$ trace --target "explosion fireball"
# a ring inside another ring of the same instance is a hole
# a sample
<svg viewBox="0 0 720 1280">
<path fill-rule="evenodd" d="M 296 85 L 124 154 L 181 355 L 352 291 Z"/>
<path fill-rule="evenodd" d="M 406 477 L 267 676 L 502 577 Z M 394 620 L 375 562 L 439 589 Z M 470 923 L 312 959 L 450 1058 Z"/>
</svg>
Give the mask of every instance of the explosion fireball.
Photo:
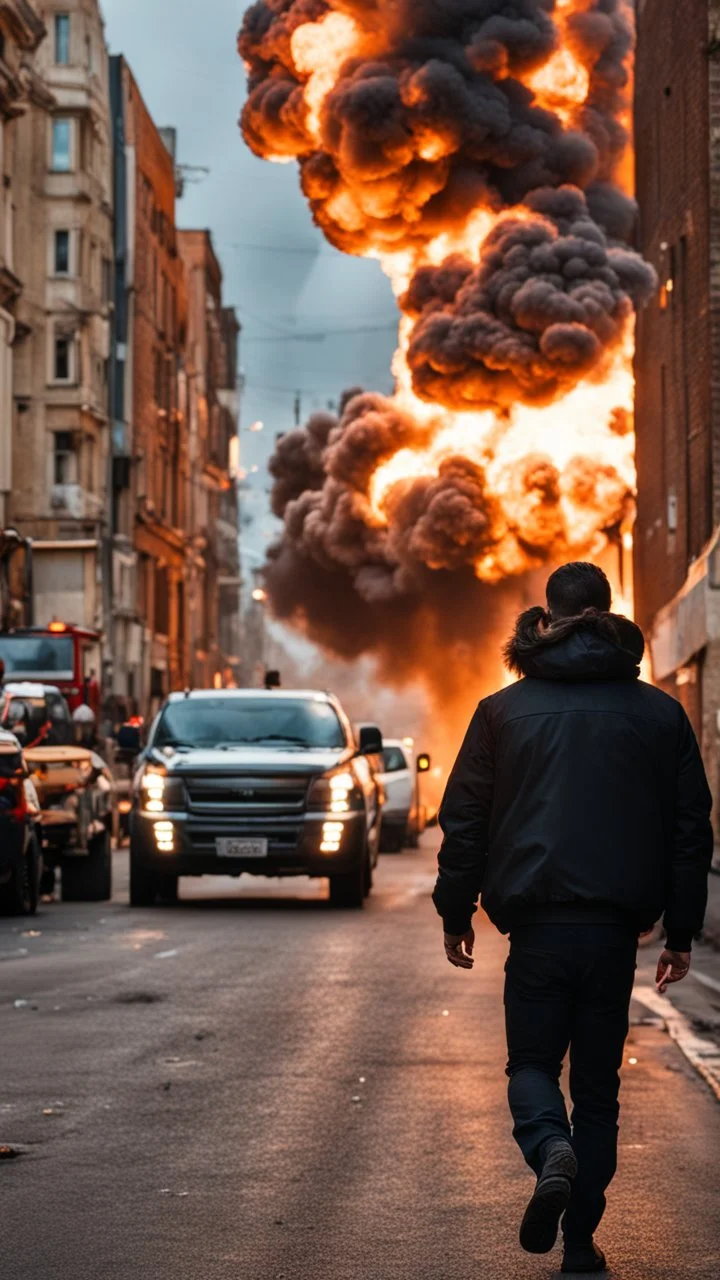
<svg viewBox="0 0 720 1280">
<path fill-rule="evenodd" d="M 631 0 L 258 0 L 246 13 L 238 44 L 248 70 L 250 92 L 240 123 L 249 147 L 270 161 L 296 160 L 314 218 L 332 244 L 349 253 L 377 258 L 392 282 L 401 313 L 394 396 L 348 393 L 338 416 L 319 414 L 281 440 L 272 463 L 274 512 L 284 520 L 284 535 L 271 553 L 266 583 L 277 614 L 301 624 L 311 637 L 345 657 L 374 650 L 397 675 L 426 664 L 433 642 L 469 643 L 485 620 L 498 615 L 509 581 L 551 560 L 597 554 L 631 524 L 634 494 L 632 365 L 634 310 L 652 296 L 655 272 L 628 245 L 634 223 L 630 135 L 633 32 Z M 401 629 L 405 643 L 401 661 L 394 641 Z"/>
</svg>

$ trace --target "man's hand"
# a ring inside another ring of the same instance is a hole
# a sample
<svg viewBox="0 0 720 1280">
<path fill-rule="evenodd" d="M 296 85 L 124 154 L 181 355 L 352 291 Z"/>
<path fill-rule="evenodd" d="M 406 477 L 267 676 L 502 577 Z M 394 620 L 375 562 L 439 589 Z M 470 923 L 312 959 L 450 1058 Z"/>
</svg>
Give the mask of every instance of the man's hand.
<svg viewBox="0 0 720 1280">
<path fill-rule="evenodd" d="M 444 934 L 444 945 L 447 958 L 454 967 L 471 970 L 474 965 L 473 953 L 475 936 L 472 926 L 465 934 L 461 935 Z"/>
<path fill-rule="evenodd" d="M 691 963 L 691 954 L 664 949 L 659 959 L 656 978 L 657 987 L 660 994 L 664 994 L 669 985 L 683 980 L 689 972 Z"/>
</svg>

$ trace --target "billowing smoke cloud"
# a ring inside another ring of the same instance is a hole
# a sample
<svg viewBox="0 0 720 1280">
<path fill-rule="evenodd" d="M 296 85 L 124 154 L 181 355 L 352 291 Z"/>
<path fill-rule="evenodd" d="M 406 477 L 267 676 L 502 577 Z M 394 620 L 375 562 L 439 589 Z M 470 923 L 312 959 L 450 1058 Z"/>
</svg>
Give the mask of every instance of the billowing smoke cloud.
<svg viewBox="0 0 720 1280">
<path fill-rule="evenodd" d="M 247 12 L 238 45 L 249 71 L 250 94 L 241 118 L 245 139 L 258 156 L 300 159 L 302 185 L 316 219 L 332 243 L 349 252 L 363 253 L 424 240 L 463 222 L 478 206 L 500 209 L 515 205 L 538 187 L 571 184 L 587 189 L 616 231 L 627 222 L 627 200 L 609 185 L 627 142 L 620 116 L 627 99 L 627 57 L 633 43 L 625 0 L 586 0 L 560 24 L 553 20 L 551 0 L 289 0 L 259 0 Z M 554 98 L 531 88 L 531 78 L 558 49 L 562 37 L 589 77 L 587 90 L 568 123 L 554 109 Z M 309 105 L 311 76 L 325 64 L 338 63 L 337 75 L 318 112 Z"/>
<path fill-rule="evenodd" d="M 589 375 L 598 380 L 606 374 L 609 358 L 623 339 L 632 308 L 650 298 L 656 284 L 655 272 L 639 255 L 625 248 L 609 247 L 607 238 L 590 216 L 583 194 L 575 188 L 544 189 L 528 197 L 523 214 L 500 219 L 483 244 L 479 266 L 457 255 L 437 267 L 420 268 L 400 305 L 417 320 L 407 353 L 415 390 L 423 399 L 457 408 L 509 407 L 519 401 L 534 404 L 549 403 Z"/>
<path fill-rule="evenodd" d="M 350 253 L 376 256 L 403 276 L 401 305 L 409 319 L 407 362 L 415 395 L 437 406 L 436 415 L 414 402 L 402 375 L 396 398 L 353 392 L 335 415 L 320 412 L 281 440 L 272 463 L 274 513 L 283 520 L 283 534 L 271 553 L 265 576 L 275 612 L 345 659 L 372 651 L 397 679 L 421 670 L 441 684 L 450 678 L 447 653 L 461 683 L 512 599 L 518 602 L 535 567 L 572 555 L 591 554 L 627 520 L 632 505 L 631 415 L 628 395 L 604 403 L 595 452 L 552 447 L 535 420 L 529 435 L 512 437 L 522 405 L 528 415 L 590 381 L 602 383 L 627 336 L 632 310 L 650 295 L 654 273 L 629 248 L 636 214 L 626 171 L 633 35 L 631 0 L 312 0 L 258 0 L 247 11 L 238 44 L 249 71 L 249 96 L 241 118 L 245 140 L 257 155 L 276 160 L 296 159 L 314 218 L 333 244 Z M 490 427 L 466 429 L 459 410 L 487 411 Z M 378 471 L 389 467 L 393 478 L 378 489 Z"/>
<path fill-rule="evenodd" d="M 306 575 L 319 569 L 331 575 L 344 574 L 356 599 L 368 605 L 399 599 L 407 610 L 412 597 L 428 593 L 434 571 L 466 571 L 480 577 L 496 578 L 494 571 L 482 572 L 486 556 L 508 567 L 536 565 L 564 552 L 568 546 L 567 510 L 586 513 L 588 547 L 600 531 L 616 529 L 627 512 L 632 491 L 615 469 L 577 455 L 560 470 L 544 455 L 528 455 L 508 464 L 497 480 L 501 498 L 488 483 L 485 460 L 454 454 L 443 459 L 433 474 L 398 479 L 389 489 L 380 512 L 372 503 L 372 478 L 379 465 L 405 445 L 424 444 L 430 430 L 399 410 L 393 400 L 363 392 L 349 400 L 341 417 L 314 414 L 305 426 L 284 437 L 270 466 L 275 479 L 272 495 L 273 511 L 284 520 L 285 530 L 280 545 L 274 549 L 268 578 L 274 601 L 285 615 L 284 593 L 293 601 Z M 341 609 L 335 617 L 340 632 L 351 622 Z"/>
</svg>

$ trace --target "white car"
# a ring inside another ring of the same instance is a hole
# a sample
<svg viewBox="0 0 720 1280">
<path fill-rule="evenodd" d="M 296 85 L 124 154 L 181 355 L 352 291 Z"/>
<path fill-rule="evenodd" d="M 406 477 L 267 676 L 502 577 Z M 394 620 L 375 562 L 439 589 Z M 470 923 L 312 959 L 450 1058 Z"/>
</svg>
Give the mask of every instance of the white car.
<svg viewBox="0 0 720 1280">
<path fill-rule="evenodd" d="M 411 739 L 402 740 L 384 739 L 382 772 L 379 776 L 385 795 L 382 821 L 381 848 L 384 852 L 399 852 L 405 847 L 416 848 L 421 834 L 425 830 L 427 817 L 420 790 L 420 775 L 430 769 L 430 757 L 423 753 L 416 755 Z"/>
</svg>

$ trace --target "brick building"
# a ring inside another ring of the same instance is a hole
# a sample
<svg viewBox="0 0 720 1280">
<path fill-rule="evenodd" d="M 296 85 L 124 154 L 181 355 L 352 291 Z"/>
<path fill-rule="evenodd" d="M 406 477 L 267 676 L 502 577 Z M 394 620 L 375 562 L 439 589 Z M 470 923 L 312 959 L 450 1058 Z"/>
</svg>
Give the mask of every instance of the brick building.
<svg viewBox="0 0 720 1280">
<path fill-rule="evenodd" d="M 234 310 L 222 304 L 222 273 L 208 230 L 183 230 L 179 232 L 179 248 L 186 270 L 188 301 L 187 352 L 186 358 L 188 445 L 190 460 L 189 510 L 192 535 L 189 574 L 192 676 L 195 685 L 208 685 L 223 679 L 227 668 L 237 671 L 240 660 L 239 621 L 240 572 L 239 568 L 237 487 L 233 474 L 233 443 L 237 440 L 239 408 L 237 354 L 239 327 Z"/>
<path fill-rule="evenodd" d="M 185 597 L 188 463 L 184 408 L 185 276 L 178 248 L 175 216 L 177 187 L 173 131 L 160 131 L 150 116 L 129 67 L 121 56 L 111 59 L 111 86 L 115 127 L 116 326 L 113 377 L 114 498 L 113 503 L 115 672 L 114 693 L 146 708 L 156 706 L 171 688 L 181 687 L 188 679 Z"/>
<path fill-rule="evenodd" d="M 720 796 L 719 711 L 720 705 L 720 276 L 720 0 L 703 0 L 691 5 L 667 5 L 658 0 L 639 0 L 637 7 L 636 116 L 637 192 L 640 208 L 639 247 L 658 269 L 659 295 L 638 317 L 636 358 L 637 400 L 638 515 L 635 542 L 635 588 L 638 620 L 649 635 L 655 680 L 684 703 L 698 732 L 716 801 Z"/>
<path fill-rule="evenodd" d="M 56 616 L 105 631 L 107 609 L 103 572 L 108 486 L 109 432 L 107 383 L 111 308 L 112 198 L 107 52 L 97 0 L 59 0 L 41 7 L 48 33 L 25 72 L 31 90 L 28 110 L 16 122 L 13 192 L 16 264 L 24 286 L 16 308 L 17 330 L 14 351 L 13 480 L 6 518 L 34 541 L 35 618 L 41 624 Z"/>
</svg>

